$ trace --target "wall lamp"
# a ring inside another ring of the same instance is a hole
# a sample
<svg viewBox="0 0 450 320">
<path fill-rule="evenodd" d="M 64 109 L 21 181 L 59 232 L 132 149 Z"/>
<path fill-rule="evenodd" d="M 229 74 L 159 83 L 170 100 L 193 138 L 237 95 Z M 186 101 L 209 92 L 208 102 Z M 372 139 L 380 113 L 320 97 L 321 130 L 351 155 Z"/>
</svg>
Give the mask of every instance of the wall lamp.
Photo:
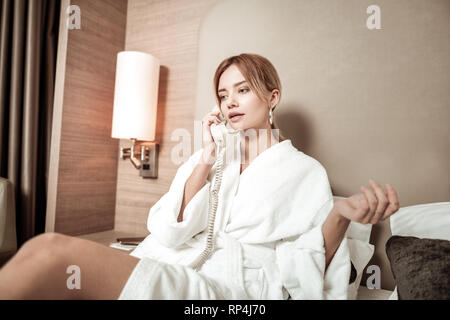
<svg viewBox="0 0 450 320">
<path fill-rule="evenodd" d="M 140 171 L 140 176 L 144 178 L 157 178 L 158 164 L 158 155 L 159 145 L 155 140 L 155 136 L 157 109 L 160 63 L 158 59 L 148 53 L 133 51 L 122 51 L 117 55 L 112 132 L 112 138 L 125 139 L 131 140 L 131 147 L 127 148 L 120 147 L 120 158 L 124 160 L 129 159 L 135 168 Z"/>
</svg>

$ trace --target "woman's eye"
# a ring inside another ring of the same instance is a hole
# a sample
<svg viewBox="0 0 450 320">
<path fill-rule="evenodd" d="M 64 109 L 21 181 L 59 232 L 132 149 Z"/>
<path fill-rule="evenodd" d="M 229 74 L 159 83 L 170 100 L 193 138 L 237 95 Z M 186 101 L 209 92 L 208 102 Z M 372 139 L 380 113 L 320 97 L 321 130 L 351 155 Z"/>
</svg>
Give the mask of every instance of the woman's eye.
<svg viewBox="0 0 450 320">
<path fill-rule="evenodd" d="M 250 90 L 247 88 L 242 88 L 240 89 L 239 90 L 240 93 L 244 93 Z M 219 96 L 219 99 L 220 101 L 227 97 L 226 95 L 222 95 L 224 96 Z"/>
</svg>

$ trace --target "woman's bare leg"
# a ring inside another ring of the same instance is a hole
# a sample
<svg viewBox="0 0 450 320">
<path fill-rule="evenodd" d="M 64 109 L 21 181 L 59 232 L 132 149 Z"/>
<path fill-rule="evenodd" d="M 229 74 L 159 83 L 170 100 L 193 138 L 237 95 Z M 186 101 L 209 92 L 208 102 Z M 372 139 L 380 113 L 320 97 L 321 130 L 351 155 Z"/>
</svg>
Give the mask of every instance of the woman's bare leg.
<svg viewBox="0 0 450 320">
<path fill-rule="evenodd" d="M 0 270 L 0 299 L 117 299 L 129 276 L 139 260 L 125 252 L 121 252 L 115 249 L 109 248 L 94 242 L 56 233 L 46 233 L 35 237 L 25 243 L 16 254 Z M 74 271 L 67 272 L 69 266 L 78 266 L 80 271 L 80 288 L 68 289 L 68 278 L 74 275 Z"/>
</svg>

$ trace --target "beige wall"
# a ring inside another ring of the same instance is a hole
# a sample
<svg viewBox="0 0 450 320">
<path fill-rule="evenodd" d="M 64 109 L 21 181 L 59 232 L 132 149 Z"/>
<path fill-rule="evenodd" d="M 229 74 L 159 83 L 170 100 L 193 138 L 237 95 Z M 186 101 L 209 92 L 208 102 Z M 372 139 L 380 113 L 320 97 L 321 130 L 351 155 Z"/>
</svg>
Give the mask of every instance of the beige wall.
<svg viewBox="0 0 450 320">
<path fill-rule="evenodd" d="M 268 58 L 276 67 L 282 82 L 282 99 L 274 114 L 276 122 L 298 149 L 320 161 L 326 169 L 334 195 L 347 196 L 360 192 L 360 185 L 367 185 L 370 177 L 381 184 L 391 183 L 399 193 L 401 206 L 433 202 L 450 201 L 450 150 L 449 137 L 450 103 L 450 40 L 450 2 L 446 0 L 398 0 L 394 1 L 330 0 L 325 1 L 303 0 L 245 0 L 227 0 L 220 2 L 205 15 L 199 34 L 199 50 L 196 101 L 196 119 L 201 119 L 215 102 L 212 94 L 204 88 L 209 88 L 215 69 L 220 61 L 229 56 L 243 52 L 258 53 Z M 375 245 L 376 251 L 370 263 L 381 267 L 383 288 L 393 289 L 393 281 L 385 251 L 385 242 L 391 236 L 388 220 L 373 226 L 370 242 Z M 367 9 L 372 3 L 380 7 L 381 30 L 370 30 L 366 27 Z"/>
</svg>

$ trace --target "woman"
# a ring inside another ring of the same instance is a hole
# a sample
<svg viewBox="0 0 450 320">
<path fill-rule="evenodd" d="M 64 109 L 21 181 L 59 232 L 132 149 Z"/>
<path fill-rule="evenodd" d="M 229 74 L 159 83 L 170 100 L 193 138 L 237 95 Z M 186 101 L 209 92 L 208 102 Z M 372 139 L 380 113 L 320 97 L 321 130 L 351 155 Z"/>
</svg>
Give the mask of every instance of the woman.
<svg viewBox="0 0 450 320">
<path fill-rule="evenodd" d="M 265 299 L 285 299 L 289 295 L 295 299 L 346 299 L 350 269 L 350 260 L 344 235 L 350 221 L 375 224 L 396 212 L 399 207 L 397 193 L 390 185 L 386 185 L 387 194 L 376 182 L 370 181 L 370 188 L 361 187 L 362 192 L 334 203 L 326 172 L 319 162 L 294 148 L 290 142 L 277 133 L 271 114 L 281 98 L 281 86 L 276 70 L 267 59 L 255 54 L 243 54 L 225 59 L 217 69 L 214 81 L 216 99 L 222 115 L 239 134 L 238 139 L 228 143 L 221 154 L 211 135 L 210 125 L 220 123 L 219 112 L 210 112 L 203 119 L 203 148 L 190 157 L 178 170 L 169 190 L 150 210 L 147 227 L 151 233 L 130 255 L 89 241 L 54 233 L 40 235 L 25 243 L 17 253 L 0 271 L 0 299 Z M 238 158 L 226 162 L 224 166 L 214 227 L 214 251 L 203 259 L 198 259 L 205 246 L 210 208 L 210 193 L 217 174 L 217 158 L 237 150 Z M 67 268 L 72 264 L 81 269 L 81 289 L 67 289 Z"/>
</svg>

